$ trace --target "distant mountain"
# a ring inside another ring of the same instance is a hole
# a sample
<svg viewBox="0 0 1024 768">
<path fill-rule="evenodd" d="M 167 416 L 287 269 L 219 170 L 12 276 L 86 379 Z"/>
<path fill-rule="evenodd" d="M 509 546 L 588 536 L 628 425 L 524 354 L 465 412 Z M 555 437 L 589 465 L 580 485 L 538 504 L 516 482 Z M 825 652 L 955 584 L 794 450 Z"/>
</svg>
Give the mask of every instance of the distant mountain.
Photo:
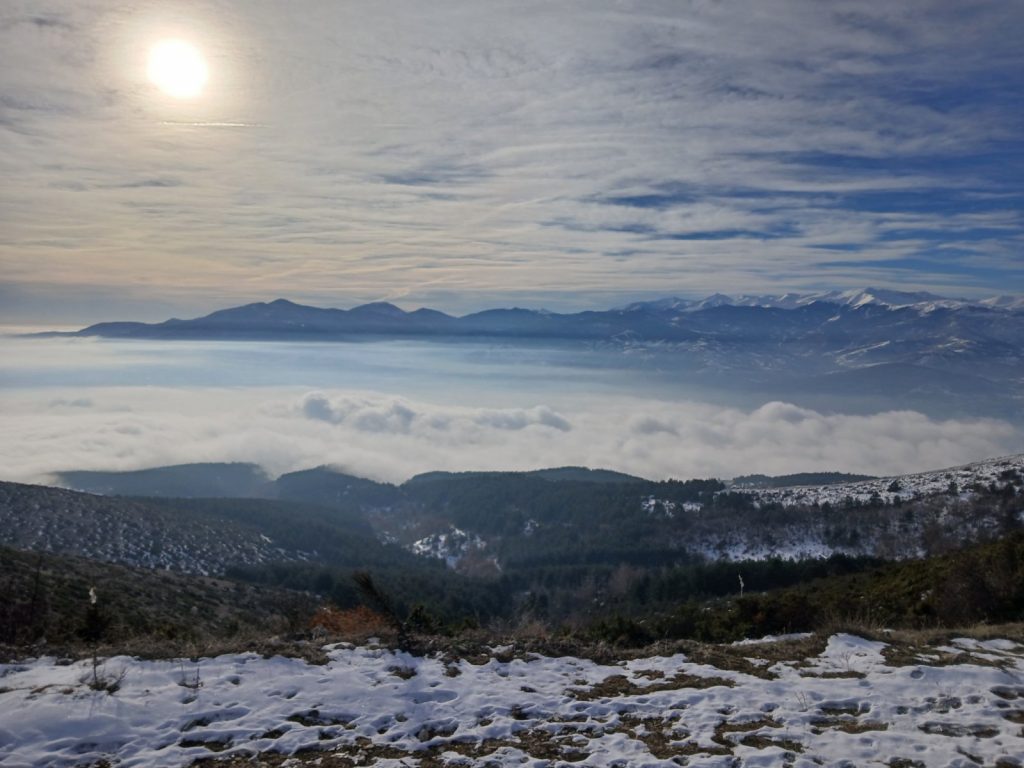
<svg viewBox="0 0 1024 768">
<path fill-rule="evenodd" d="M 419 474 L 408 480 L 406 486 L 441 480 L 496 477 L 514 474 L 542 479 L 553 482 L 562 482 L 566 481 L 596 483 L 616 483 L 651 482 L 646 479 L 606 469 L 593 469 L 585 467 L 559 467 L 514 473 L 498 471 L 488 472 L 479 471 L 461 472 L 447 472 L 437 471 Z"/>
<path fill-rule="evenodd" d="M 835 472 L 812 472 L 773 476 L 756 474 L 734 477 L 730 484 L 730 488 L 735 489 L 782 488 L 798 486 L 818 486 L 842 484 L 877 479 L 875 476 Z"/>
<path fill-rule="evenodd" d="M 584 467 L 559 467 L 547 469 L 536 470 L 526 473 L 547 480 L 555 482 L 567 481 L 601 483 L 646 483 L 651 481 L 636 476 L 605 469 L 592 469 Z"/>
<path fill-rule="evenodd" d="M 396 503 L 401 495 L 396 486 L 350 475 L 326 466 L 283 474 L 267 490 L 276 499 L 304 502 L 326 506 L 358 509 L 369 506 L 386 506 Z"/>
<path fill-rule="evenodd" d="M 612 339 L 625 334 L 650 341 L 683 340 L 722 336 L 720 324 L 737 315 L 728 310 L 748 309 L 769 337 L 777 336 L 780 327 L 788 336 L 796 329 L 806 334 L 821 331 L 821 322 L 832 322 L 831 335 L 842 335 L 843 328 L 862 326 L 866 320 L 879 329 L 920 320 L 924 316 L 946 311 L 922 324 L 925 329 L 949 325 L 952 317 L 963 318 L 973 328 L 993 318 L 1014 323 L 1018 334 L 1024 318 L 1024 297 L 997 297 L 974 302 L 945 298 L 928 293 L 869 288 L 840 292 L 732 297 L 718 293 L 701 300 L 672 298 L 633 303 L 622 309 L 564 314 L 519 308 L 486 310 L 458 318 L 426 308 L 408 312 L 392 304 L 378 301 L 347 310 L 306 306 L 283 299 L 220 310 L 199 318 L 185 320 L 174 318 L 161 323 L 107 322 L 89 326 L 75 335 L 126 338 L 169 339 L 231 339 L 344 338 L 362 335 L 422 336 L 427 335 L 537 337 L 572 339 Z M 784 310 L 793 316 L 768 310 Z"/>
<path fill-rule="evenodd" d="M 58 484 L 89 493 L 108 495 L 192 498 L 207 497 L 225 497 L 248 498 L 266 495 L 265 487 L 272 480 L 258 465 L 239 463 L 196 463 L 132 471 L 114 472 L 92 471 L 69 471 L 54 473 Z"/>
<path fill-rule="evenodd" d="M 996 309 L 1002 309 L 1012 311 L 1024 311 L 1024 296 L 1010 296 L 1007 295 L 1003 296 L 993 297 L 977 302 L 981 305 Z"/>
<path fill-rule="evenodd" d="M 184 320 L 175 318 L 156 324 L 125 322 L 100 323 L 80 331 L 78 335 L 123 338 L 182 339 L 209 339 L 232 338 L 237 339 L 328 338 L 360 334 L 437 334 L 446 332 L 455 319 L 442 313 L 431 310 L 420 310 L 408 313 L 391 304 L 381 302 L 364 305 L 347 310 L 306 306 L 282 299 L 266 303 L 257 303 L 216 311 L 198 319 Z"/>
<path fill-rule="evenodd" d="M 297 340 L 342 341 L 377 338 L 513 340 L 568 345 L 584 350 L 627 354 L 622 364 L 643 364 L 648 360 L 661 371 L 673 372 L 680 385 L 715 391 L 755 393 L 762 400 L 783 399 L 813 407 L 833 408 L 828 398 L 842 397 L 847 405 L 864 398 L 864 410 L 911 408 L 935 416 L 991 416 L 1020 421 L 1024 412 L 1024 298 L 1002 297 L 972 302 L 933 295 L 871 288 L 841 292 L 732 297 L 719 293 L 698 301 L 678 297 L 634 304 L 618 309 L 565 314 L 518 308 L 488 310 L 456 318 L 427 308 L 409 312 L 383 301 L 344 310 L 303 306 L 283 299 L 221 310 L 200 318 L 159 323 L 100 323 L 71 335 L 154 340 Z"/>
<path fill-rule="evenodd" d="M 737 306 L 794 309 L 817 302 L 850 307 L 873 305 L 892 309 L 913 308 L 921 312 L 927 312 L 939 308 L 959 309 L 973 306 L 1012 310 L 1024 308 L 1024 297 L 1003 296 L 975 301 L 945 298 L 928 292 L 909 292 L 870 288 L 812 293 L 788 293 L 780 295 L 739 295 L 734 297 L 719 293 L 698 301 L 676 298 L 661 299 L 649 302 L 636 302 L 625 307 L 631 312 L 647 308 L 674 309 L 680 311 L 697 311 L 717 306 Z"/>
<path fill-rule="evenodd" d="M 72 490 L 108 496 L 128 496 L 183 499 L 271 499 L 330 507 L 359 508 L 386 506 L 402 502 L 404 489 L 436 481 L 483 479 L 510 476 L 522 476 L 553 482 L 614 483 L 648 483 L 652 481 L 616 471 L 583 467 L 559 467 L 520 472 L 428 472 L 413 477 L 400 486 L 358 477 L 328 466 L 290 472 L 273 480 L 258 465 L 235 463 L 197 463 L 126 471 L 66 471 L 53 474 L 61 485 Z"/>
</svg>

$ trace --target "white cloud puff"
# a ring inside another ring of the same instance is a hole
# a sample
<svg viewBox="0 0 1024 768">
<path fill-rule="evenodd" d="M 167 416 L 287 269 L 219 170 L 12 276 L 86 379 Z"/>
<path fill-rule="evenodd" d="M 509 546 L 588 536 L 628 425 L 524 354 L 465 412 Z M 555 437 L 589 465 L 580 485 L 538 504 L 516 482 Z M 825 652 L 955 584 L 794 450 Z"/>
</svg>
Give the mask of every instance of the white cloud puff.
<svg viewBox="0 0 1024 768">
<path fill-rule="evenodd" d="M 464 430 L 473 426 L 498 430 L 517 431 L 533 426 L 540 426 L 567 432 L 571 430 L 571 424 L 562 416 L 544 405 L 528 409 L 448 409 L 444 411 L 415 406 L 404 400 L 396 398 L 375 399 L 364 397 L 343 396 L 332 398 L 323 393 L 313 392 L 304 396 L 300 403 L 300 411 L 307 418 L 337 425 L 346 425 L 360 432 L 402 434 L 415 433 L 422 436 L 459 429 Z"/>
</svg>

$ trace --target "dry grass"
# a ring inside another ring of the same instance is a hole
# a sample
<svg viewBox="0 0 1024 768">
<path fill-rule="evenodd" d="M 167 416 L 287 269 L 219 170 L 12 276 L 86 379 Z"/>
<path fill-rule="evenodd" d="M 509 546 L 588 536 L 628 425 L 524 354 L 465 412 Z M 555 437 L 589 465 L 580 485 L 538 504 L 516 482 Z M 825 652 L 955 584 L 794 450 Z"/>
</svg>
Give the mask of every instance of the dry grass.
<svg viewBox="0 0 1024 768">
<path fill-rule="evenodd" d="M 343 610 L 329 606 L 321 606 L 314 614 L 309 622 L 309 627 L 315 636 L 331 642 L 344 641 L 356 643 L 365 643 L 369 638 L 393 634 L 392 623 L 384 616 L 364 606 Z"/>
</svg>

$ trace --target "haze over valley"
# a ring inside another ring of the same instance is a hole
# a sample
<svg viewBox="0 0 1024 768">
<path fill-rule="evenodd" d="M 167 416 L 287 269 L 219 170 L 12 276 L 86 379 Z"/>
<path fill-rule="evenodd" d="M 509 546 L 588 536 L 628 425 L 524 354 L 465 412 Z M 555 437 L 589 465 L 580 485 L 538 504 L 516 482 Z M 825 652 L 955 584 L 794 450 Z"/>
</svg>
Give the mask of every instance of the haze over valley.
<svg viewBox="0 0 1024 768">
<path fill-rule="evenodd" d="M 927 295 L 862 291 L 822 296 L 651 302 L 609 311 L 565 315 L 521 310 L 485 312 L 460 319 L 434 312 L 405 312 L 392 305 L 369 305 L 345 313 L 279 301 L 220 311 L 204 318 L 153 325 L 109 322 L 67 334 L 9 336 L 2 341 L 8 364 L 0 380 L 9 411 L 4 480 L 42 481 L 58 470 L 136 468 L 199 461 L 252 461 L 277 473 L 326 463 L 357 474 L 397 482 L 430 469 L 523 470 L 568 464 L 609 468 L 659 479 L 833 470 L 883 475 L 924 470 L 1024 450 L 1024 387 L 1020 375 L 1024 313 L 1009 301 L 964 302 Z M 48 421 L 60 429 L 38 429 Z"/>
</svg>

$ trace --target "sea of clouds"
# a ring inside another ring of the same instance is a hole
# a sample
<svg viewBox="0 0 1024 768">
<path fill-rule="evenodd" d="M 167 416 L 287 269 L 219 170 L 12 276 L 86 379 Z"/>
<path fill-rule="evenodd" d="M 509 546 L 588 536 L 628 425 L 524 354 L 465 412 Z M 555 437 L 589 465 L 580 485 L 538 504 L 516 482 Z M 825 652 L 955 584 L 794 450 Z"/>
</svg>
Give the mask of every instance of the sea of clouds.
<svg viewBox="0 0 1024 768">
<path fill-rule="evenodd" d="M 378 392 L 335 389 L 135 386 L 6 391 L 0 397 L 5 436 L 0 445 L 0 479 L 45 483 L 52 472 L 71 469 L 125 470 L 187 462 L 236 461 L 259 463 L 273 474 L 327 464 L 361 476 L 397 482 L 428 470 L 524 470 L 548 466 L 582 465 L 613 469 L 651 478 L 731 477 L 739 474 L 831 470 L 884 475 L 940 468 L 1020 451 L 1024 446 L 1021 430 L 1001 421 L 989 419 L 937 420 L 913 411 L 893 411 L 868 415 L 827 414 L 777 401 L 751 409 L 618 395 L 559 397 L 528 407 L 486 407 L 434 402 Z"/>
</svg>

